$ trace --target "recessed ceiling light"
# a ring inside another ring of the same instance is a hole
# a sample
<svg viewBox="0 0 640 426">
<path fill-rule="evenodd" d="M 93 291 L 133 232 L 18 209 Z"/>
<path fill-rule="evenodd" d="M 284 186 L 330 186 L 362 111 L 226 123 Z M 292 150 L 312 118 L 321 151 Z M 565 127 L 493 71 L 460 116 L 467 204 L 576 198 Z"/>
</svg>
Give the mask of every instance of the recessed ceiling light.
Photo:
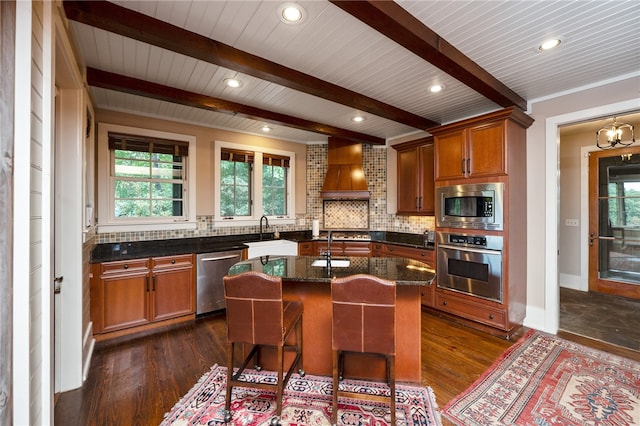
<svg viewBox="0 0 640 426">
<path fill-rule="evenodd" d="M 561 39 L 559 38 L 553 38 L 547 40 L 540 44 L 538 48 L 540 51 L 544 51 L 552 49 L 560 45 L 561 43 Z"/>
<path fill-rule="evenodd" d="M 303 21 L 306 15 L 304 8 L 298 4 L 292 3 L 283 3 L 278 9 L 279 16 L 282 21 L 288 24 L 297 24 Z"/>
<path fill-rule="evenodd" d="M 234 88 L 238 88 L 242 86 L 242 82 L 240 80 L 232 78 L 229 78 L 224 80 L 225 84 L 229 87 Z"/>
<path fill-rule="evenodd" d="M 433 93 L 436 93 L 440 92 L 444 89 L 444 85 L 439 84 L 435 84 L 435 85 L 430 86 L 429 91 Z"/>
<path fill-rule="evenodd" d="M 266 125 L 262 127 L 262 131 L 265 132 L 269 132 L 273 129 L 272 128 Z"/>
<path fill-rule="evenodd" d="M 358 123 L 365 121 L 367 119 L 363 116 L 358 115 L 351 118 L 352 121 Z"/>
</svg>

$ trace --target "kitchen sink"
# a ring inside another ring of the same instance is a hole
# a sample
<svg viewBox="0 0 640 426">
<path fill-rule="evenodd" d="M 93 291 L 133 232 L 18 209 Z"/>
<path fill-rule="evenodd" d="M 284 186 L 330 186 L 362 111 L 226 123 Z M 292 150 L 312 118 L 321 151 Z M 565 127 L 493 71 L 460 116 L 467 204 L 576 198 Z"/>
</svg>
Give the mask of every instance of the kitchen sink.
<svg viewBox="0 0 640 426">
<path fill-rule="evenodd" d="M 277 240 L 270 240 L 254 242 L 248 242 L 244 244 L 248 246 L 248 258 L 252 258 L 270 255 L 298 255 L 298 243 L 294 241 L 279 239 Z"/>
<path fill-rule="evenodd" d="M 350 265 L 350 261 L 346 259 L 331 259 L 330 263 L 330 267 L 349 267 Z M 327 259 L 317 259 L 312 262 L 311 266 L 318 267 L 327 267 Z"/>
</svg>

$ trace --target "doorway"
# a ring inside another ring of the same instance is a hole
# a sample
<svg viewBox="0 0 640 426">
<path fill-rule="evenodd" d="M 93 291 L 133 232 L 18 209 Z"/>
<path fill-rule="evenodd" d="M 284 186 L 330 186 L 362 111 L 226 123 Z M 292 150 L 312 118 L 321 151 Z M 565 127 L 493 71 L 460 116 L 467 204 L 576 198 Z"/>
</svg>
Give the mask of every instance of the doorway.
<svg viewBox="0 0 640 426">
<path fill-rule="evenodd" d="M 589 161 L 589 291 L 611 294 L 640 300 L 640 147 L 631 147 L 622 149 L 592 152 Z"/>
<path fill-rule="evenodd" d="M 640 335 L 640 319 L 636 313 L 640 306 L 640 300 L 619 297 L 611 294 L 589 291 L 590 235 L 595 233 L 594 246 L 598 243 L 597 234 L 598 215 L 589 215 L 589 200 L 595 195 L 597 201 L 597 191 L 590 186 L 589 162 L 594 158 L 607 157 L 622 160 L 621 154 L 638 154 L 635 159 L 631 156 L 632 164 L 640 162 L 640 146 L 603 150 L 596 148 L 594 137 L 597 130 L 610 123 L 613 118 L 606 113 L 613 112 L 638 128 L 640 124 L 640 113 L 619 112 L 630 103 L 625 103 L 610 111 L 600 109 L 588 110 L 560 117 L 554 124 L 559 135 L 558 168 L 554 173 L 560 176 L 558 188 L 559 193 L 551 194 L 558 199 L 558 221 L 553 226 L 557 231 L 559 253 L 555 281 L 550 274 L 546 287 L 549 295 L 558 290 L 558 328 L 571 333 L 639 350 L 637 340 Z M 623 187 L 625 180 L 633 179 L 631 168 L 611 169 L 612 186 Z M 610 222 L 608 208 L 603 224 Z M 602 237 L 612 237 L 610 233 L 602 233 Z M 628 214 L 626 227 L 631 227 Z M 554 310 L 553 305 L 548 305 L 549 310 Z M 632 194 L 627 193 L 630 202 Z M 596 231 L 592 231 L 594 222 Z M 616 273 L 609 272 L 613 277 Z M 620 200 L 614 197 L 610 200 Z"/>
</svg>

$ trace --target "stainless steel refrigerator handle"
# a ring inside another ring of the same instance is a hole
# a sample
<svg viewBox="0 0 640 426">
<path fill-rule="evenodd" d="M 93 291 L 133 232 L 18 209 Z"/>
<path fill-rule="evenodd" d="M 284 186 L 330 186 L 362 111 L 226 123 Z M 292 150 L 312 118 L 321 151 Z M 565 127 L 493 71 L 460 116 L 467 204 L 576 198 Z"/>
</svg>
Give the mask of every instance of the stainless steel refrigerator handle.
<svg viewBox="0 0 640 426">
<path fill-rule="evenodd" d="M 503 251 L 501 250 L 479 249 L 467 247 L 453 246 L 443 244 L 439 244 L 438 247 L 441 248 L 461 251 L 465 251 L 470 252 L 483 254 L 496 255 L 500 254 Z"/>
<path fill-rule="evenodd" d="M 213 261 L 229 259 L 238 257 L 239 259 L 240 255 L 226 255 L 228 256 L 213 257 L 201 258 L 198 260 L 203 261 Z"/>
</svg>

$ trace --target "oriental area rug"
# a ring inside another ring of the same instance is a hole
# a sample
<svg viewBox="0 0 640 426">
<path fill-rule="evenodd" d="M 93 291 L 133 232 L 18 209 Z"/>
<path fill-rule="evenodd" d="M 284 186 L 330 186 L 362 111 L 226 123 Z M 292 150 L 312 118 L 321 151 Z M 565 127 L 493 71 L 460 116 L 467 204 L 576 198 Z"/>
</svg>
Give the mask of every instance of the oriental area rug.
<svg viewBox="0 0 640 426">
<path fill-rule="evenodd" d="M 545 333 L 531 330 L 509 349 L 468 389 L 445 405 L 442 411 L 443 415 L 456 425 L 518 425 L 609 426 L 640 425 L 640 363 L 635 361 L 592 349 Z"/>
<path fill-rule="evenodd" d="M 161 426 L 204 425 L 211 426 L 224 424 L 224 412 L 226 385 L 226 368 L 214 365 L 165 416 Z M 306 375 L 302 377 L 294 373 L 284 390 L 282 414 L 280 424 L 300 426 L 309 425 L 330 425 L 332 408 L 332 377 Z M 416 387 L 396 384 L 396 424 L 401 425 L 442 425 L 432 389 L 428 387 Z M 230 425 L 269 425 L 275 414 L 275 391 L 247 388 L 234 385 L 231 406 L 233 416 Z M 362 425 L 381 426 L 389 424 L 388 404 L 344 398 L 340 397 L 339 402 L 339 425 Z M 345 379 L 341 383 L 341 389 L 364 389 L 373 394 L 388 394 L 388 387 L 383 383 Z M 275 383 L 275 373 L 251 370 L 245 370 L 244 374 L 245 380 Z"/>
</svg>

